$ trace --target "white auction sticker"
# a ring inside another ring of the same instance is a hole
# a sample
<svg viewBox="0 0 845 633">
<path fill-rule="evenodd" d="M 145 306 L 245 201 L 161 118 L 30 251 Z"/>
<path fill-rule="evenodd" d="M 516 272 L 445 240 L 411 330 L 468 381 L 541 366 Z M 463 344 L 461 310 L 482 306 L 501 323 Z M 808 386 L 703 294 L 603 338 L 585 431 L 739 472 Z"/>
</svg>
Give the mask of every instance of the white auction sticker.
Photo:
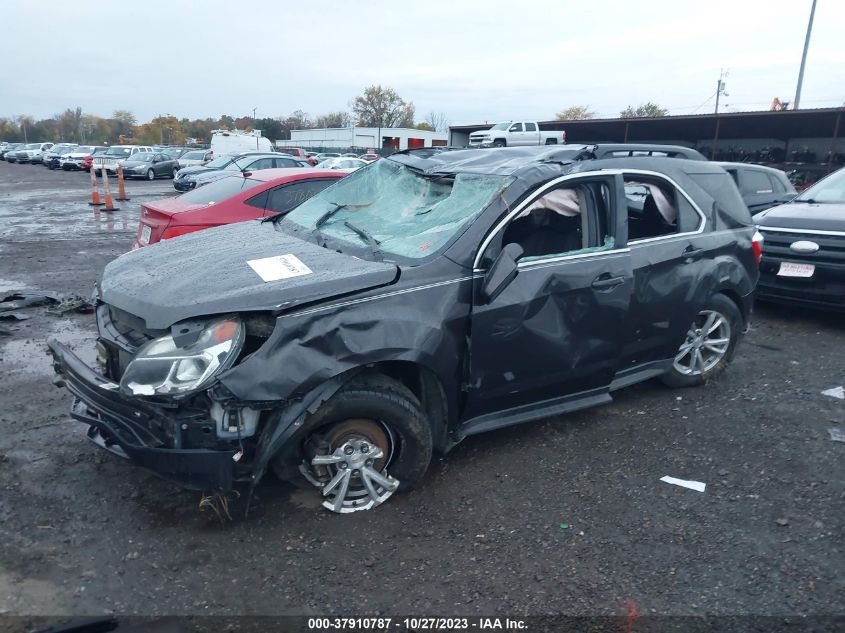
<svg viewBox="0 0 845 633">
<path fill-rule="evenodd" d="M 248 265 L 266 282 L 274 281 L 312 274 L 312 271 L 298 258 L 292 254 L 282 255 L 247 261 Z"/>
</svg>

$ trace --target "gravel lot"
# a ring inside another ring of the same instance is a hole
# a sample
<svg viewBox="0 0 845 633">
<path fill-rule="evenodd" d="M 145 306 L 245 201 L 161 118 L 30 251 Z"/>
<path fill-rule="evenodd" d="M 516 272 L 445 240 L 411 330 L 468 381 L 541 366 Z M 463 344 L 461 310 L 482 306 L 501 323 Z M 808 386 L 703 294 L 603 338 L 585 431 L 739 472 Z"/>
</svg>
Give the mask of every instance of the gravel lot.
<svg viewBox="0 0 845 633">
<path fill-rule="evenodd" d="M 613 405 L 470 438 L 444 459 L 436 460 L 421 486 L 374 511 L 338 517 L 322 509 L 314 491 L 265 479 L 254 512 L 226 523 L 198 510 L 198 495 L 177 489 L 97 449 L 85 439 L 83 426 L 69 419 L 70 395 L 53 386 L 44 341 L 51 335 L 70 343 L 85 358 L 93 358 L 94 321 L 90 315 L 51 316 L 42 308 L 28 309 L 29 321 L 3 323 L 16 331 L 0 338 L 0 612 L 9 616 L 104 614 L 309 614 L 320 615 L 621 614 L 635 605 L 639 614 L 708 615 L 845 615 L 845 443 L 831 441 L 827 428 L 845 425 L 845 401 L 822 395 L 820 391 L 845 384 L 845 320 L 842 316 L 761 305 L 731 368 L 719 381 L 697 389 L 673 391 L 651 382 L 619 392 Z M 88 175 L 0 162 L 0 291 L 23 289 L 88 294 L 105 263 L 129 248 L 142 200 L 174 193 L 170 180 L 127 183 L 130 200 L 115 214 L 91 211 Z M 664 475 L 707 482 L 704 494 L 658 481 Z"/>
</svg>

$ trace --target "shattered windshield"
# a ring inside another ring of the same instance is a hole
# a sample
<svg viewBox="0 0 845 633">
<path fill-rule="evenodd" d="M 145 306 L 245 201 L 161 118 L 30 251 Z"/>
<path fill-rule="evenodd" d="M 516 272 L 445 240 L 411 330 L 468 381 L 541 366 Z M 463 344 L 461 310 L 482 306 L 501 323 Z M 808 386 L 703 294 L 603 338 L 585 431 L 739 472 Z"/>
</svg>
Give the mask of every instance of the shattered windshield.
<svg viewBox="0 0 845 633">
<path fill-rule="evenodd" d="M 361 230 L 372 236 L 381 253 L 419 260 L 442 248 L 488 205 L 502 191 L 513 181 L 513 177 L 472 174 L 424 175 L 392 160 L 379 160 L 359 170 L 304 202 L 285 217 L 284 223 L 324 237 L 333 237 L 358 244 L 361 240 Z"/>
</svg>

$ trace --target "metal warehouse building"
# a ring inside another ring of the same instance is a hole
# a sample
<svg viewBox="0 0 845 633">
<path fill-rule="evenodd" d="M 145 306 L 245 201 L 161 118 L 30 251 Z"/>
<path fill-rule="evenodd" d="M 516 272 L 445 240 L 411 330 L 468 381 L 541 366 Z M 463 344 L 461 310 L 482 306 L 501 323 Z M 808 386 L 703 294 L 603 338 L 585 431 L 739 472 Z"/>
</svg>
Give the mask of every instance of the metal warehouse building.
<svg viewBox="0 0 845 633">
<path fill-rule="evenodd" d="M 448 137 L 446 133 L 407 128 L 344 127 L 346 128 L 332 128 L 291 130 L 291 139 L 277 142 L 277 146 L 297 146 L 312 149 L 382 149 L 401 150 L 420 147 L 446 145 Z"/>
<path fill-rule="evenodd" d="M 785 168 L 797 163 L 821 171 L 828 171 L 845 163 L 845 107 L 817 109 L 728 113 L 647 118 L 595 119 L 572 121 L 540 121 L 541 130 L 565 130 L 569 144 L 588 144 L 602 142 L 645 142 L 682 145 L 694 147 L 713 160 L 736 160 L 780 165 Z M 451 126 L 449 130 L 449 145 L 466 146 L 471 132 L 488 129 L 492 124 Z"/>
</svg>

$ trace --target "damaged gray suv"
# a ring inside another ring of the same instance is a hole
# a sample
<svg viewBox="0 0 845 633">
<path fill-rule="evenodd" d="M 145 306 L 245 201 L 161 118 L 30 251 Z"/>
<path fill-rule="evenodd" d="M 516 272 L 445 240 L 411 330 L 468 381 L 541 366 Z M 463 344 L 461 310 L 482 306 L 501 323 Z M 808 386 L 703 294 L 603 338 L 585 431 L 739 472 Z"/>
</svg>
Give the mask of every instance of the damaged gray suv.
<svg viewBox="0 0 845 633">
<path fill-rule="evenodd" d="M 254 487 L 269 469 L 286 478 L 305 476 L 334 512 L 370 509 L 423 478 L 434 450 L 443 454 L 468 435 L 610 402 L 612 391 L 656 376 L 672 386 L 701 384 L 725 369 L 748 322 L 760 253 L 760 240 L 732 178 L 719 166 L 691 158 L 629 157 L 625 145 L 453 151 L 411 150 L 374 162 L 320 192 L 286 215 L 205 230 L 123 255 L 107 266 L 97 290 L 98 366 L 93 370 L 57 341 L 50 342 L 58 383 L 74 395 L 72 417 L 89 425 L 88 437 L 100 446 L 186 488 L 224 493 L 238 486 Z"/>
</svg>

